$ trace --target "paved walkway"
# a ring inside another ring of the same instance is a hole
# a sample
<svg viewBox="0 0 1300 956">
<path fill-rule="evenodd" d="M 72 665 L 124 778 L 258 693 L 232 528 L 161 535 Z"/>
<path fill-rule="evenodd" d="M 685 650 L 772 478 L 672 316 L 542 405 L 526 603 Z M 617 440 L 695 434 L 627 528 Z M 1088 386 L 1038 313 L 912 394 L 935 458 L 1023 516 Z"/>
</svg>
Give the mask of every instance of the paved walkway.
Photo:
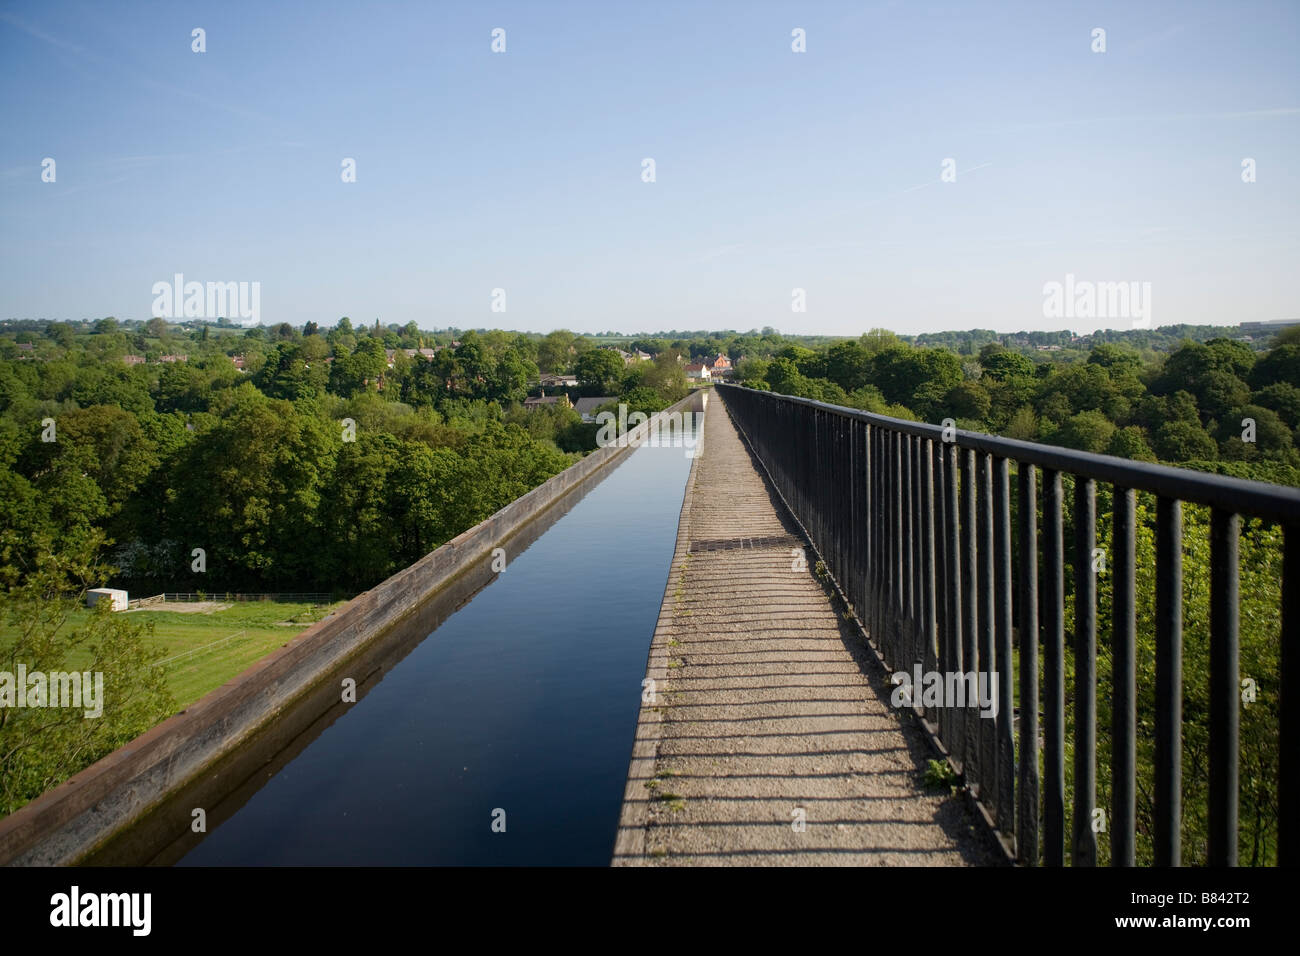
<svg viewBox="0 0 1300 956">
<path fill-rule="evenodd" d="M 960 798 L 924 788 L 922 777 L 929 751 L 914 721 L 889 708 L 886 679 L 858 631 L 841 620 L 811 568 L 793 569 L 802 543 L 715 394 L 710 397 L 702 456 L 694 464 L 679 527 L 677 549 L 650 655 L 648 677 L 654 681 L 654 701 L 643 701 L 614 859 L 615 865 L 969 865 L 995 862 Z"/>
</svg>

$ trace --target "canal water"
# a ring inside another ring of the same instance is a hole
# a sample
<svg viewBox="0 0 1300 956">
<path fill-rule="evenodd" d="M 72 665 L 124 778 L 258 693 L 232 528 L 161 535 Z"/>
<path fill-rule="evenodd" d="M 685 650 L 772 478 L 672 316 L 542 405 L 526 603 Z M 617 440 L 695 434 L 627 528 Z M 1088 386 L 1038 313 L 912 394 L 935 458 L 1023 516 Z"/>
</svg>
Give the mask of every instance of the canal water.
<svg viewBox="0 0 1300 956">
<path fill-rule="evenodd" d="M 633 451 L 519 554 L 507 552 L 508 567 L 410 649 L 352 704 L 345 705 L 307 744 L 296 740 L 296 755 L 273 762 L 244 802 L 179 859 L 179 865 L 607 865 L 611 857 L 640 703 L 648 651 L 669 572 L 690 461 L 684 448 L 642 447 Z"/>
</svg>

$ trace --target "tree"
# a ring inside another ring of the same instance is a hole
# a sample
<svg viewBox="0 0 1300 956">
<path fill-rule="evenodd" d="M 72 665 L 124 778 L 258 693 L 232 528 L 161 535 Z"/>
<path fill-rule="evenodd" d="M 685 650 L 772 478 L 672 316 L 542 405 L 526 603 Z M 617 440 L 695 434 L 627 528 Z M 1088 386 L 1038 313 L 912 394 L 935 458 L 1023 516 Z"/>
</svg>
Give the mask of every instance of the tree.
<svg viewBox="0 0 1300 956">
<path fill-rule="evenodd" d="M 1038 419 L 1032 408 L 1026 405 L 1018 409 L 1011 417 L 1004 431 L 1006 437 L 1024 441 L 1038 441 L 1040 436 L 1040 427 Z"/>
<path fill-rule="evenodd" d="M 12 633 L 0 652 L 0 669 L 14 675 L 21 661 L 29 674 L 58 672 L 97 675 L 81 693 L 81 707 L 17 706 L 0 690 L 0 816 L 7 815 L 147 730 L 172 712 L 175 703 L 166 689 L 166 672 L 155 665 L 162 652 L 149 650 L 144 641 L 146 628 L 125 615 L 113 614 L 105 602 L 90 614 L 78 610 L 87 588 L 102 583 L 110 573 L 97 559 L 103 536 L 93 536 L 67 551 L 52 550 L 48 538 L 37 549 L 39 564 L 24 578 L 17 578 L 12 567 L 3 568 L 0 592 L 0 618 Z M 51 678 L 44 694 L 63 693 L 63 683 L 56 692 Z"/>
<path fill-rule="evenodd" d="M 1219 369 L 1213 369 L 1204 373 L 1198 381 L 1197 400 L 1202 412 L 1211 418 L 1218 419 L 1245 403 L 1249 397 L 1250 391 L 1245 382 L 1229 372 Z"/>
<path fill-rule="evenodd" d="M 537 347 L 537 364 L 542 373 L 559 373 L 569 368 L 574 358 L 575 335 L 567 330 L 555 330 L 544 337 Z"/>
<path fill-rule="evenodd" d="M 158 464 L 154 443 L 146 437 L 136 417 L 120 408 L 100 405 L 77 410 L 62 416 L 59 425 L 59 441 L 46 447 L 58 448 L 57 454 L 76 457 L 78 467 L 94 481 L 103 494 L 109 513 L 115 512 L 140 486 Z"/>
<path fill-rule="evenodd" d="M 688 390 L 688 386 L 683 365 L 667 352 L 660 352 L 652 362 L 640 365 L 642 386 L 654 390 L 665 402 L 665 406 L 685 397 Z"/>
<path fill-rule="evenodd" d="M 883 350 L 874 355 L 872 382 L 878 387 L 890 403 L 910 404 L 917 389 L 924 385 L 929 385 L 928 393 L 943 395 L 964 379 L 961 361 L 955 354 L 945 349 L 919 349 L 903 346 L 894 346 Z"/>
<path fill-rule="evenodd" d="M 1169 461 L 1180 462 L 1196 460 L 1211 460 L 1217 457 L 1218 449 L 1213 439 L 1199 423 L 1182 420 L 1164 422 L 1155 432 L 1155 450 L 1161 459 Z"/>
<path fill-rule="evenodd" d="M 365 389 L 375 389 L 379 378 L 387 367 L 386 355 L 381 341 L 372 337 L 366 337 L 361 340 L 354 351 L 336 359 L 331 368 L 329 391 L 344 397 L 350 397 Z"/>
<path fill-rule="evenodd" d="M 949 390 L 943 400 L 951 417 L 981 422 L 986 419 L 991 409 L 992 401 L 988 391 L 976 381 L 964 381 Z"/>
<path fill-rule="evenodd" d="M 1253 396 L 1256 404 L 1261 405 L 1274 411 L 1293 429 L 1300 426 L 1300 388 L 1286 382 L 1277 382 L 1260 390 Z M 1294 328 L 1300 329 L 1300 325 Z"/>
<path fill-rule="evenodd" d="M 1226 457 L 1238 460 L 1250 459 L 1260 455 L 1267 457 L 1287 458 L 1293 449 L 1292 430 L 1274 410 L 1258 405 L 1244 405 L 1225 417 L 1220 423 L 1219 436 L 1221 450 Z M 1254 441 L 1247 442 L 1243 436 L 1250 436 Z M 1253 429 L 1248 430 L 1249 422 L 1253 422 Z"/>
<path fill-rule="evenodd" d="M 1293 385 L 1300 385 L 1300 344 L 1286 344 L 1273 349 L 1257 362 L 1252 371 L 1251 381 L 1256 388 L 1263 388 L 1276 383 L 1285 383 Z"/>
<path fill-rule="evenodd" d="M 615 351 L 604 349 L 595 349 L 581 356 L 576 363 L 575 370 L 580 385 L 587 394 L 594 395 L 610 394 L 617 391 L 618 384 L 623 376 L 625 367 L 622 358 Z"/>
<path fill-rule="evenodd" d="M 891 331 L 880 328 L 875 328 L 862 335 L 859 340 L 864 349 L 872 356 L 878 353 L 902 345 L 897 335 Z M 777 333 L 769 328 L 764 328 L 764 335 L 776 335 Z"/>
<path fill-rule="evenodd" d="M 292 400 L 315 397 L 325 391 L 330 375 L 326 364 L 322 361 L 308 361 L 308 348 L 289 342 L 280 342 L 253 377 L 254 382 L 267 396 Z M 351 376 L 361 373 L 364 379 L 365 370 L 358 371 L 357 366 L 360 360 L 355 360 L 340 373 L 348 376 L 347 385 L 354 384 Z M 321 346 L 311 345 L 311 351 L 317 351 Z"/>
<path fill-rule="evenodd" d="M 1094 346 L 1090 351 L 1087 361 L 1092 364 L 1098 364 L 1112 371 L 1125 369 L 1133 371 L 1141 370 L 1142 360 L 1140 355 L 1130 348 L 1115 343 L 1101 343 Z"/>
<path fill-rule="evenodd" d="M 827 353 L 826 368 L 827 377 L 847 392 L 851 392 L 862 387 L 868 383 L 871 369 L 871 354 L 860 341 L 844 341 L 832 345 Z"/>
<path fill-rule="evenodd" d="M 784 394 L 803 396 L 807 389 L 806 378 L 802 374 L 793 360 L 786 357 L 781 357 L 772 360 L 769 364 L 766 375 L 766 381 L 772 391 Z"/>
<path fill-rule="evenodd" d="M 1034 363 L 1025 356 L 1007 349 L 998 343 L 990 343 L 982 348 L 979 354 L 979 363 L 983 371 L 983 375 L 998 382 L 1004 382 L 1015 379 L 1032 379 L 1034 372 Z"/>
<path fill-rule="evenodd" d="M 1100 411 L 1091 410 L 1081 412 L 1069 418 L 1058 428 L 1052 437 L 1055 443 L 1067 447 L 1094 453 L 1102 453 L 1107 449 L 1116 430 L 1114 424 Z"/>
<path fill-rule="evenodd" d="M 493 364 L 485 397 L 491 400 L 503 403 L 520 402 L 527 396 L 529 384 L 538 380 L 539 372 L 537 365 L 525 357 L 512 346 L 506 348 Z"/>
<path fill-rule="evenodd" d="M 166 517 L 167 537 L 184 542 L 186 556 L 193 547 L 203 547 L 207 555 L 206 581 L 234 590 L 251 585 L 272 590 L 283 584 L 295 590 L 319 580 L 315 514 L 324 480 L 333 470 L 334 455 L 341 442 L 341 428 L 300 412 L 291 402 L 267 399 L 249 382 L 232 389 L 231 404 L 201 439 L 191 444 L 176 465 Z M 190 565 L 178 555 L 176 578 L 185 580 Z"/>
<path fill-rule="evenodd" d="M 1115 431 L 1106 449 L 1106 453 L 1112 455 L 1138 461 L 1153 462 L 1157 461 L 1156 455 L 1151 449 L 1143 430 L 1137 426 L 1128 426 Z"/>
<path fill-rule="evenodd" d="M 361 432 L 355 441 L 343 444 L 338 452 L 330 479 L 324 483 L 317 513 L 322 541 L 329 543 L 321 549 L 322 565 L 318 570 L 322 580 L 347 583 L 356 587 L 371 587 L 405 565 L 396 562 L 409 556 L 398 553 L 389 516 L 386 512 L 390 471 L 407 451 L 392 435 Z"/>
</svg>

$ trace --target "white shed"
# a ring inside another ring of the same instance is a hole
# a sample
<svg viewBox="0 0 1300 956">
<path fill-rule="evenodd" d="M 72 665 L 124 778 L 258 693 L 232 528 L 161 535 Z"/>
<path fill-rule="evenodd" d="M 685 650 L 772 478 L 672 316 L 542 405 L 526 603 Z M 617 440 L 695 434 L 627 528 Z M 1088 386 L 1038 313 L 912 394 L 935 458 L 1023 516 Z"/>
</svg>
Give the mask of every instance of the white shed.
<svg viewBox="0 0 1300 956">
<path fill-rule="evenodd" d="M 118 589 L 102 588 L 96 588 L 86 591 L 86 607 L 94 607 L 102 600 L 107 600 L 111 602 L 111 611 L 123 611 L 129 609 L 128 591 Z"/>
</svg>

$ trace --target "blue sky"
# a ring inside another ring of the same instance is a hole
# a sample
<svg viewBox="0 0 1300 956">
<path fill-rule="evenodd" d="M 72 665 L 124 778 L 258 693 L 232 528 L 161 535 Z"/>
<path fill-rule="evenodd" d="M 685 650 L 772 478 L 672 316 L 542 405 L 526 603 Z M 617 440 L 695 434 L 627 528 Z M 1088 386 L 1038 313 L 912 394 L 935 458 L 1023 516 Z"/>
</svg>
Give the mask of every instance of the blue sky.
<svg viewBox="0 0 1300 956">
<path fill-rule="evenodd" d="M 878 325 L 900 331 L 1129 327 L 1124 320 L 1045 319 L 1043 285 L 1073 273 L 1079 280 L 1150 282 L 1152 324 L 1241 322 L 1300 316 L 1294 276 L 1300 257 L 1300 3 L 687 3 L 0 3 L 0 318 L 148 318 L 155 281 L 260 281 L 262 322 L 366 322 L 575 331 L 775 327 L 786 332 L 854 335 Z M 344 157 L 357 160 L 357 183 L 340 181 Z M 807 53 L 791 52 L 793 28 L 806 30 Z M 192 28 L 205 29 L 207 52 L 191 52 Z M 506 289 L 506 313 L 491 312 L 493 288 Z M 41 182 L 43 158 L 56 159 L 56 182 Z M 1256 183 L 1241 182 L 1244 157 L 1256 160 Z M 806 290 L 807 312 L 792 312 L 792 289 Z M 495 27 L 506 29 L 506 53 L 490 50 Z M 956 160 L 956 182 L 939 181 L 944 159 Z M 1106 53 L 1091 51 L 1095 27 L 1106 29 Z M 655 159 L 656 182 L 642 182 L 643 158 Z"/>
</svg>

